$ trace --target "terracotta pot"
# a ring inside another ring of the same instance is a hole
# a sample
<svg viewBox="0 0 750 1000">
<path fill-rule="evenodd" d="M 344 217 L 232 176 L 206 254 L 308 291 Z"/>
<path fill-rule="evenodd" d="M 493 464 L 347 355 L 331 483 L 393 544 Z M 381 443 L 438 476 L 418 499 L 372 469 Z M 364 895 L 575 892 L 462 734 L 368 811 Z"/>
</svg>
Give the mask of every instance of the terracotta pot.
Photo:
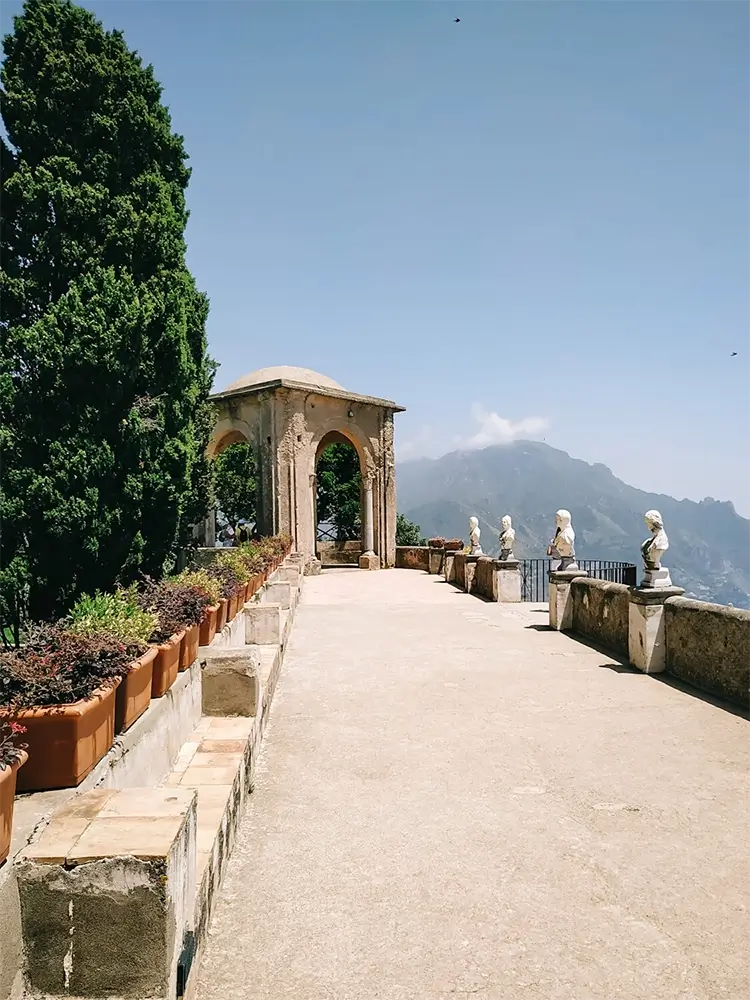
<svg viewBox="0 0 750 1000">
<path fill-rule="evenodd" d="M 227 615 L 227 624 L 233 620 L 237 613 L 239 605 L 239 594 L 234 594 L 229 600 Z"/>
<path fill-rule="evenodd" d="M 199 646 L 208 646 L 212 642 L 217 630 L 217 622 L 220 603 L 205 608 L 204 617 L 199 628 Z"/>
<path fill-rule="evenodd" d="M 6 860 L 10 850 L 17 771 L 28 759 L 26 752 L 20 750 L 18 761 L 0 770 L 0 865 Z"/>
<path fill-rule="evenodd" d="M 228 603 L 228 598 L 220 598 L 219 607 L 217 613 L 217 618 L 216 633 L 221 632 L 227 621 Z"/>
<path fill-rule="evenodd" d="M 194 624 L 186 629 L 181 647 L 179 666 L 179 670 L 183 671 L 187 669 L 194 663 L 198 656 L 199 636 L 200 625 Z"/>
<path fill-rule="evenodd" d="M 24 740 L 28 745 L 29 760 L 18 774 L 17 787 L 19 791 L 35 791 L 78 786 L 113 745 L 116 689 L 120 682 L 118 678 L 113 685 L 97 689 L 90 698 L 66 705 L 49 706 L 7 712 L 5 716 L 25 726 Z"/>
<path fill-rule="evenodd" d="M 185 633 L 183 631 L 173 635 L 167 642 L 156 646 L 157 652 L 153 667 L 153 677 L 151 697 L 155 698 L 162 697 L 175 681 L 179 670 L 181 645 Z"/>
<path fill-rule="evenodd" d="M 122 680 L 116 692 L 115 707 L 115 733 L 121 733 L 127 730 L 149 707 L 151 696 L 154 661 L 157 655 L 157 647 L 150 647 L 148 651 L 130 665 L 129 671 Z"/>
<path fill-rule="evenodd" d="M 464 547 L 462 541 L 458 540 L 451 540 L 445 542 L 444 549 L 447 551 L 460 551 Z"/>
</svg>

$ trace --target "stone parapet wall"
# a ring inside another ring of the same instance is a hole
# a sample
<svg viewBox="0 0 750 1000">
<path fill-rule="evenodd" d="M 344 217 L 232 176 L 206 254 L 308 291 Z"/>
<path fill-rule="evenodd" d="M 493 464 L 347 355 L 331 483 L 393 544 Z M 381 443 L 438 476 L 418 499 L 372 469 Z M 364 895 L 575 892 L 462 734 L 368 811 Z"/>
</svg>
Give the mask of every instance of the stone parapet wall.
<svg viewBox="0 0 750 1000">
<path fill-rule="evenodd" d="M 404 569 L 414 569 L 429 572 L 429 548 L 425 546 L 396 546 L 396 567 Z"/>
<path fill-rule="evenodd" d="M 670 674 L 704 691 L 746 706 L 749 702 L 750 676 L 750 611 L 673 596 L 665 602 L 666 665 Z"/>
<path fill-rule="evenodd" d="M 317 555 L 323 565 L 358 565 L 363 550 L 361 541 L 356 540 L 352 541 L 321 541 L 317 543 Z"/>
<path fill-rule="evenodd" d="M 572 630 L 588 638 L 601 645 L 616 651 L 624 656 L 628 655 L 629 606 L 629 588 L 625 585 L 584 577 L 574 579 L 571 585 L 571 592 L 573 604 Z"/>
</svg>

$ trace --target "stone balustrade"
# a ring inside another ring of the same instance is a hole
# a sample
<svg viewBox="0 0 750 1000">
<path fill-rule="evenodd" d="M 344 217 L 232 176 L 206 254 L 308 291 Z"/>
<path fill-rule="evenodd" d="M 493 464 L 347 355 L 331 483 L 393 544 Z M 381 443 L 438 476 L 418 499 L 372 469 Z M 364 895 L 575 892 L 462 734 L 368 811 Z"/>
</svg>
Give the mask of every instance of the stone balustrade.
<svg viewBox="0 0 750 1000">
<path fill-rule="evenodd" d="M 572 606 L 572 630 L 591 639 L 600 645 L 626 656 L 628 655 L 628 635 L 630 590 L 626 585 L 583 577 L 573 579 L 571 586 Z"/>
</svg>

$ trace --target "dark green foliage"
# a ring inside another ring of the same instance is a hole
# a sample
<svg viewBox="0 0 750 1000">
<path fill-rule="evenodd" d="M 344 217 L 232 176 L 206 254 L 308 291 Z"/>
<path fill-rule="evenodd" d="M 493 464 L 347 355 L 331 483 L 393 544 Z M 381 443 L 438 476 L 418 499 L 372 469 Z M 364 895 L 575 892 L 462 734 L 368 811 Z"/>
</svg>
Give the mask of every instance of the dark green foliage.
<svg viewBox="0 0 750 1000">
<path fill-rule="evenodd" d="M 214 461 L 214 486 L 217 505 L 231 525 L 236 525 L 241 518 L 254 523 L 256 518 L 257 488 L 255 457 L 251 446 L 244 442 L 238 442 L 227 447 Z"/>
<path fill-rule="evenodd" d="M 396 526 L 396 544 L 399 546 L 423 546 L 427 544 L 425 539 L 421 534 L 421 530 L 420 526 L 410 521 L 402 514 L 398 512 Z"/>
<path fill-rule="evenodd" d="M 62 0 L 28 0 L 12 34 L 4 38 L 3 119 L 11 145 L 2 142 L 2 270 L 0 274 L 0 418 L 2 550 L 0 558 L 0 623 L 7 626 L 24 613 L 24 600 L 33 619 L 63 614 L 81 592 L 110 588 L 116 579 L 126 584 L 141 572 L 159 576 L 211 502 L 211 471 L 204 452 L 212 426 L 208 398 L 214 370 L 206 351 L 205 323 L 209 305 L 185 266 L 186 188 L 189 176 L 182 138 L 174 133 L 152 69 L 127 49 L 120 32 L 105 32 L 90 12 Z"/>
<path fill-rule="evenodd" d="M 342 541 L 359 539 L 361 531 L 360 511 L 361 507 L 361 474 L 359 458 L 353 446 L 342 443 L 334 443 L 325 448 L 318 459 L 317 470 L 317 523 L 329 523 L 335 526 L 337 540 Z"/>
</svg>

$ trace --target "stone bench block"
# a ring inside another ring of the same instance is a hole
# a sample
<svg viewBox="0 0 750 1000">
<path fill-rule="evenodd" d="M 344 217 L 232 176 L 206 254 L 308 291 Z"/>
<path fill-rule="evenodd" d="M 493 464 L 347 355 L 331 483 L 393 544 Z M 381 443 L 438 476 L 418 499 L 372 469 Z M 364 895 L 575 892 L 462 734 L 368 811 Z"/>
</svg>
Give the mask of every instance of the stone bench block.
<svg viewBox="0 0 750 1000">
<path fill-rule="evenodd" d="M 262 603 L 275 603 L 279 604 L 282 610 L 293 610 L 293 605 L 294 597 L 291 584 L 287 581 L 274 580 L 266 585 L 262 597 Z"/>
<path fill-rule="evenodd" d="M 275 579 L 279 582 L 287 582 L 291 584 L 293 590 L 299 591 L 302 577 L 299 566 L 291 564 L 289 565 L 284 565 L 278 569 Z"/>
<path fill-rule="evenodd" d="M 196 795 L 193 790 L 173 788 L 133 788 L 121 790 L 97 790 L 77 796 L 53 817 L 36 843 L 27 847 L 16 864 L 21 907 L 27 995 L 39 1000 L 62 997 L 79 998 L 126 997 L 135 1000 L 171 1000 L 175 997 L 183 944 L 191 931 L 196 890 Z"/>
<path fill-rule="evenodd" d="M 203 714 L 207 716 L 257 716 L 260 703 L 260 654 L 257 646 L 244 646 L 236 648 L 221 648 L 214 650 L 212 646 L 206 650 L 203 669 L 202 688 L 202 698 Z"/>
<path fill-rule="evenodd" d="M 283 627 L 282 604 L 264 602 L 262 603 L 248 603 L 245 607 L 245 642 L 249 644 L 266 645 L 273 644 L 280 645 L 283 640 Z"/>
</svg>

